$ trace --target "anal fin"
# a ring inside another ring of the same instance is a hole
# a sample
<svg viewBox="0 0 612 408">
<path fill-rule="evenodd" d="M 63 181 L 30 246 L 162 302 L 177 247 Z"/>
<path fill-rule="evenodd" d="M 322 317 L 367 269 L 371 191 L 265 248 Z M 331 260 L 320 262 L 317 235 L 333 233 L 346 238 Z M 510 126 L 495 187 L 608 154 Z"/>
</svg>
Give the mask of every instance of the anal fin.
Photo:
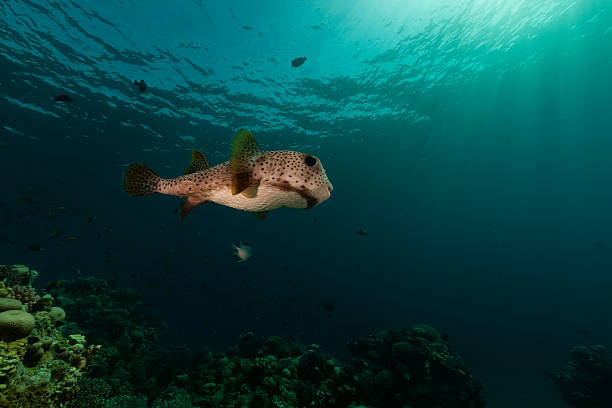
<svg viewBox="0 0 612 408">
<path fill-rule="evenodd" d="M 197 198 L 192 197 L 188 197 L 188 198 L 182 201 L 179 208 L 179 220 L 182 222 L 183 219 L 198 205 L 204 201 L 196 199 Z"/>
</svg>

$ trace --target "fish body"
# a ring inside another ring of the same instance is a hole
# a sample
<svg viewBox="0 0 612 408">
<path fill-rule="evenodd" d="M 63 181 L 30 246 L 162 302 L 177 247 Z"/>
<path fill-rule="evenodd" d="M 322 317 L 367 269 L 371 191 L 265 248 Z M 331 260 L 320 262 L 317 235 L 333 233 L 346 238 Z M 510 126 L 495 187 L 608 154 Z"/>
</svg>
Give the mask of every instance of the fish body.
<svg viewBox="0 0 612 408">
<path fill-rule="evenodd" d="M 233 248 L 236 252 L 234 254 L 235 257 L 238 258 L 238 262 L 244 262 L 248 260 L 252 255 L 252 248 L 246 243 L 242 241 L 241 240 L 238 246 L 233 244 L 232 243 Z"/>
<path fill-rule="evenodd" d="M 72 102 L 74 101 L 69 95 L 63 94 L 62 95 L 58 95 L 54 96 L 54 101 L 67 102 Z"/>
<path fill-rule="evenodd" d="M 134 85 L 138 87 L 141 92 L 143 92 L 147 91 L 148 88 L 146 82 L 143 80 L 139 80 L 141 81 L 134 80 Z"/>
<path fill-rule="evenodd" d="M 136 196 L 158 193 L 185 198 L 180 208 L 180 219 L 184 218 L 193 208 L 204 202 L 211 202 L 241 210 L 253 212 L 261 219 L 271 210 L 284 207 L 288 208 L 305 209 L 311 208 L 328 199 L 333 188 L 320 161 L 316 156 L 292 151 L 261 151 L 252 135 L 247 130 L 240 130 L 232 140 L 229 161 L 210 167 L 202 154 L 196 150 L 192 150 L 192 160 L 185 175 L 170 179 L 164 179 L 142 164 L 133 164 L 126 169 L 124 180 L 124 189 L 129 193 Z"/>
<path fill-rule="evenodd" d="M 305 57 L 300 57 L 293 59 L 291 62 L 292 67 L 294 67 L 296 68 L 304 64 L 307 58 Z"/>
</svg>

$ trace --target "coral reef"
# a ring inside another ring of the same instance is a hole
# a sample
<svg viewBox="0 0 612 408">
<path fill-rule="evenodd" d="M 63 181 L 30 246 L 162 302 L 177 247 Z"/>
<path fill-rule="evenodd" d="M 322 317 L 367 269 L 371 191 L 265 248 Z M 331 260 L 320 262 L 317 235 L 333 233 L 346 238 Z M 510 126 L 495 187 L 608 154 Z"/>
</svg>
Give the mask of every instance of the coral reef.
<svg viewBox="0 0 612 408">
<path fill-rule="evenodd" d="M 0 265 L 0 281 L 4 282 L 8 287 L 20 286 L 31 287 L 34 281 L 38 276 L 38 272 L 29 268 L 24 265 Z M 0 291 L 0 296 L 5 296 L 1 293 Z"/>
<path fill-rule="evenodd" d="M 84 337 L 76 335 L 64 338 L 56 326 L 61 320 L 57 318 L 58 310 L 51 307 L 53 299 L 50 295 L 40 297 L 31 285 L 37 273 L 22 265 L 9 266 L 0 265 L 0 303 L 4 311 L 0 312 L 0 407 L 39 407 L 43 408 L 68 407 L 78 388 L 78 382 L 88 364 L 94 357 L 100 346 L 86 346 Z M 54 310 L 55 317 L 48 315 Z"/>
<path fill-rule="evenodd" d="M 57 304 L 70 316 L 70 322 L 61 327 L 65 334 L 77 332 L 82 333 L 91 341 L 104 346 L 88 370 L 88 376 L 103 379 L 113 390 L 111 397 L 118 396 L 139 394 L 147 396 L 151 401 L 155 400 L 184 373 L 190 371 L 200 363 L 203 356 L 185 347 L 178 339 L 175 334 L 169 331 L 161 318 L 146 312 L 137 294 L 129 289 L 111 287 L 107 281 L 90 277 L 84 277 L 73 280 L 68 280 L 50 290 Z"/>
<path fill-rule="evenodd" d="M 418 324 L 406 329 L 388 329 L 362 339 L 358 339 L 348 343 L 349 350 L 353 356 L 353 366 L 356 371 L 354 378 L 359 399 L 371 405 L 387 407 L 402 407 L 406 406 L 424 408 L 444 407 L 463 408 L 477 408 L 486 406 L 481 396 L 482 383 L 471 376 L 469 369 L 460 358 L 450 353 L 448 346 L 444 343 L 436 330 L 424 324 Z"/>
<path fill-rule="evenodd" d="M 576 346 L 571 349 L 572 361 L 558 371 L 552 374 L 553 381 L 559 386 L 563 400 L 570 406 L 578 408 L 595 408 L 612 407 L 612 394 L 610 390 L 612 383 L 612 360 L 606 356 L 607 352 L 606 347 L 599 345 Z"/>
<path fill-rule="evenodd" d="M 206 361 L 197 372 L 190 373 L 189 382 L 186 387 L 193 394 L 197 395 L 196 401 L 198 406 L 207 407 L 259 407 L 263 408 L 284 407 L 346 407 L 352 400 L 355 391 L 349 374 L 336 359 L 319 351 L 315 344 L 308 347 L 297 344 L 292 340 L 275 336 L 269 337 L 259 337 L 250 332 L 239 338 L 238 344 L 232 347 L 225 353 L 210 353 Z"/>
<path fill-rule="evenodd" d="M 210 408 L 214 407 L 239 408 L 301 408 L 394 407 L 431 408 L 435 407 L 472 408 L 485 407 L 480 394 L 482 384 L 472 377 L 467 366 L 444 344 L 435 329 L 425 325 L 415 325 L 406 329 L 390 329 L 348 343 L 353 364 L 344 364 L 320 350 L 317 345 L 304 346 L 291 339 L 276 336 L 261 337 L 249 332 L 239 337 L 237 344 L 223 352 L 197 353 L 189 349 L 170 333 L 161 319 L 145 312 L 142 304 L 133 291 L 111 287 L 105 280 L 85 277 L 63 282 L 50 290 L 55 302 L 65 310 L 71 321 L 62 326 L 63 333 L 82 332 L 91 340 L 104 346 L 81 381 L 81 390 L 75 397 L 73 408 L 116 408 L 143 407 Z"/>
<path fill-rule="evenodd" d="M 23 310 L 9 310 L 0 313 L 0 339 L 9 341 L 24 338 L 30 334 L 34 328 L 35 323 L 35 319 L 33 315 Z"/>
</svg>

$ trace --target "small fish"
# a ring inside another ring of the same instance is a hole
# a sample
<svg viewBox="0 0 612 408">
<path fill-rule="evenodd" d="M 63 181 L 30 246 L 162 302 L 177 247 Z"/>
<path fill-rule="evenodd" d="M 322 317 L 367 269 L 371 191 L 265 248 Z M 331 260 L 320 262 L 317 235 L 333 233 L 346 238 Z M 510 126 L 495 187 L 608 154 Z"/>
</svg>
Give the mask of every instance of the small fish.
<svg viewBox="0 0 612 408">
<path fill-rule="evenodd" d="M 237 262 L 244 262 L 248 260 L 252 255 L 252 250 L 249 244 L 242 241 L 241 240 L 238 246 L 232 244 L 233 248 L 236 252 L 234 254 L 235 257 L 239 259 Z"/>
<path fill-rule="evenodd" d="M 361 230 L 357 230 L 356 233 L 360 235 L 364 236 L 368 235 L 368 231 L 367 230 L 359 229 Z"/>
<path fill-rule="evenodd" d="M 180 204 L 179 215 L 180 221 L 198 205 L 204 202 L 212 202 L 236 209 L 252 212 L 259 219 L 264 219 L 268 211 L 279 208 L 309 209 L 329 199 L 333 188 L 320 161 L 316 156 L 292 151 L 262 151 L 249 131 L 242 129 L 233 138 L 230 145 L 230 160 L 212 167 L 209 166 L 203 154 L 196 150 L 192 150 L 192 159 L 183 176 L 170 179 L 161 178 L 146 166 L 138 163 L 131 165 L 126 169 L 123 184 L 125 191 L 134 196 L 140 196 L 156 193 L 177 196 L 186 199 Z"/>
<path fill-rule="evenodd" d="M 33 251 L 40 251 L 41 249 L 41 248 L 40 244 L 36 243 L 29 243 L 27 248 Z"/>
<path fill-rule="evenodd" d="M 74 236 L 67 236 L 62 239 L 65 241 L 73 241 L 78 239 L 78 237 Z"/>
<path fill-rule="evenodd" d="M 143 92 L 147 91 L 148 88 L 146 82 L 143 80 L 139 80 L 141 81 L 134 80 L 134 85 L 138 87 L 141 92 Z"/>
<path fill-rule="evenodd" d="M 291 62 L 292 67 L 294 67 L 296 68 L 304 64 L 307 58 L 305 57 L 300 57 L 293 59 Z"/>
<path fill-rule="evenodd" d="M 449 341 L 450 337 L 448 334 L 444 333 L 440 335 L 441 339 L 441 340 L 446 342 Z"/>
<path fill-rule="evenodd" d="M 605 247 L 605 242 L 601 241 L 597 241 L 595 244 L 596 247 L 601 248 Z"/>
<path fill-rule="evenodd" d="M 331 312 L 336 310 L 334 303 L 330 301 L 326 301 L 322 303 L 322 307 L 323 306 L 325 310 L 329 311 Z"/>
<path fill-rule="evenodd" d="M 69 95 L 65 94 L 60 94 L 62 95 L 58 95 L 54 96 L 54 101 L 65 102 L 73 102 L 74 100 Z"/>
</svg>

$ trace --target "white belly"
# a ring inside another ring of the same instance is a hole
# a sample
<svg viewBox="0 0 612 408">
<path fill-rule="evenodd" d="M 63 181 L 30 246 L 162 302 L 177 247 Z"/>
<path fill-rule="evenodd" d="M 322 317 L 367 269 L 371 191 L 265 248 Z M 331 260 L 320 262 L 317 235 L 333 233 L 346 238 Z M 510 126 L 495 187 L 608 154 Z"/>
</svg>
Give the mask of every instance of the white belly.
<svg viewBox="0 0 612 408">
<path fill-rule="evenodd" d="M 237 209 L 255 212 L 268 211 L 282 207 L 295 208 L 307 208 L 307 200 L 298 193 L 291 191 L 284 191 L 277 188 L 265 186 L 260 186 L 257 192 L 257 196 L 252 198 L 248 198 L 241 194 L 232 195 L 230 189 L 221 189 L 207 193 L 206 200 Z"/>
</svg>

